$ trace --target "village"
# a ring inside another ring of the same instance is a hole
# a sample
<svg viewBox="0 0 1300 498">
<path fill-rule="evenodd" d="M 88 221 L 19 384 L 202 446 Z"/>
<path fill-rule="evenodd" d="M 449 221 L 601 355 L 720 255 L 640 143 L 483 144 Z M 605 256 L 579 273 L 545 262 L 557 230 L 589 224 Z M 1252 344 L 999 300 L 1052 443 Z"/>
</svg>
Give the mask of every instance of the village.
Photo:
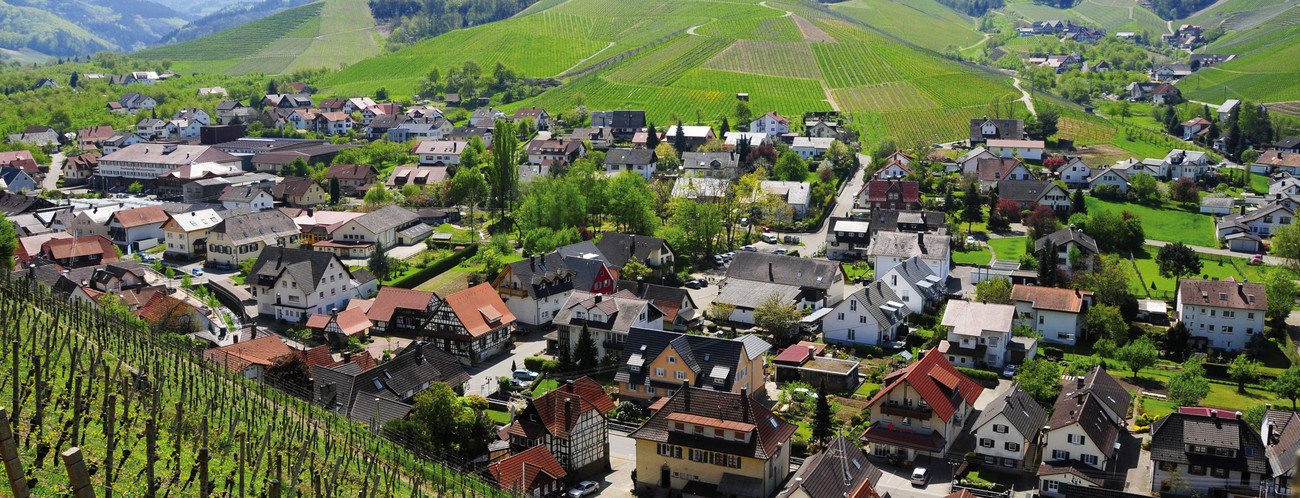
<svg viewBox="0 0 1300 498">
<path fill-rule="evenodd" d="M 1196 141 L 1213 122 L 1236 127 L 1241 101 L 1217 107 L 1217 116 L 1181 123 L 1186 149 L 1092 165 L 1051 139 L 1047 119 L 971 118 L 968 134 L 944 143 L 862 149 L 838 113 L 752 114 L 739 94 L 735 123 L 654 126 L 640 110 L 558 112 L 526 107 L 509 113 L 452 94 L 410 107 L 372 97 L 319 98 L 304 85 L 247 104 L 233 100 L 158 117 L 147 87 L 170 76 L 141 71 L 117 78 L 142 89 L 105 104 L 108 112 L 141 116 L 135 128 L 92 127 L 65 134 L 37 125 L 9 140 L 39 147 L 68 141 L 80 153 L 39 159 L 30 150 L 0 151 L 1 210 L 17 232 L 12 279 L 48 288 L 66 302 L 141 321 L 156 334 L 186 338 L 203 362 L 288 393 L 428 456 L 464 460 L 486 481 L 529 496 L 847 497 L 912 496 L 1287 496 L 1300 429 L 1293 403 L 1300 397 L 1300 357 L 1286 329 L 1297 291 L 1292 272 L 1300 251 L 1300 230 L 1293 224 L 1300 182 L 1300 137 L 1260 145 L 1242 165 L 1218 159 L 1226 145 Z M 1133 97 L 1162 99 L 1172 85 L 1134 86 Z M 1267 179 L 1267 191 L 1252 190 L 1252 175 Z"/>
</svg>

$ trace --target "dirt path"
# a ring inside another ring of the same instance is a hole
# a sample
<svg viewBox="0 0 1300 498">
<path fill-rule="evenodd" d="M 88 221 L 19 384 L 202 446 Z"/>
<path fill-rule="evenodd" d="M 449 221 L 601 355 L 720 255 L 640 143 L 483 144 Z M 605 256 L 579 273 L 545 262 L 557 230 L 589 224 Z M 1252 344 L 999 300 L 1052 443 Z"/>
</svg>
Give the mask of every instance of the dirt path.
<svg viewBox="0 0 1300 498">
<path fill-rule="evenodd" d="M 1020 79 L 1013 77 L 1013 86 L 1022 93 L 1022 97 L 1018 101 L 1025 103 L 1027 108 L 1032 115 L 1036 116 L 1036 111 L 1032 99 L 1027 91 L 1022 88 Z"/>
<path fill-rule="evenodd" d="M 766 4 L 766 0 L 759 2 L 760 6 L 774 10 L 784 12 L 784 15 L 781 17 L 788 17 L 793 15 L 793 12 L 789 11 L 785 11 L 785 10 L 772 7 Z"/>
<path fill-rule="evenodd" d="M 607 46 L 587 57 L 579 61 L 572 66 L 557 74 L 555 78 L 559 78 L 562 75 L 576 69 L 586 62 L 607 50 L 615 46 L 615 42 L 610 42 Z"/>
<path fill-rule="evenodd" d="M 839 112 L 841 110 L 834 98 L 833 94 L 830 88 L 826 86 L 825 81 L 821 82 L 821 83 L 826 100 L 833 110 Z"/>
<path fill-rule="evenodd" d="M 689 28 L 686 31 L 687 34 L 693 36 L 703 36 L 698 34 L 695 31 L 696 29 L 703 26 L 703 24 L 699 25 L 696 25 Z"/>
<path fill-rule="evenodd" d="M 983 33 L 983 39 L 976 43 L 969 46 L 958 49 L 959 52 L 974 48 L 984 44 L 990 39 L 991 35 L 988 33 Z"/>
</svg>

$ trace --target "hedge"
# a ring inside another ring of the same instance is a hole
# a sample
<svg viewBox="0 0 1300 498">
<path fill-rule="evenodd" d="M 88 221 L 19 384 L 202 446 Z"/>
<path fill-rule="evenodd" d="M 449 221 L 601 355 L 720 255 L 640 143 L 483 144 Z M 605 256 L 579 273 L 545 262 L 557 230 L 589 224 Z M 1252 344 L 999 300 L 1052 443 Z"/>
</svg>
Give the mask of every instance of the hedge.
<svg viewBox="0 0 1300 498">
<path fill-rule="evenodd" d="M 981 381 L 990 381 L 997 382 L 999 378 L 998 374 L 994 372 L 963 367 L 955 367 L 958 371 L 972 380 Z"/>
<path fill-rule="evenodd" d="M 411 289 L 431 279 L 436 276 L 453 268 L 476 254 L 479 245 L 469 245 L 463 249 L 420 270 L 393 282 L 390 287 L 406 289 Z"/>
<path fill-rule="evenodd" d="M 554 360 L 549 360 L 538 357 L 525 357 L 524 362 L 525 368 L 534 372 L 553 372 L 558 370 L 558 362 Z"/>
</svg>

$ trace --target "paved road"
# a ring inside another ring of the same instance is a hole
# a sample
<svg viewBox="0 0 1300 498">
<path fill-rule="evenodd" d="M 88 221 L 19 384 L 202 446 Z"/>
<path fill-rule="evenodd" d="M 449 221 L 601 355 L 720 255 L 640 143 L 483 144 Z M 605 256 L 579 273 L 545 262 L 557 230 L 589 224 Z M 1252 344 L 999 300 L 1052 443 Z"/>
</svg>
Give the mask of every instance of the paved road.
<svg viewBox="0 0 1300 498">
<path fill-rule="evenodd" d="M 53 190 L 57 189 L 57 183 L 62 173 L 62 166 L 65 160 L 65 155 L 61 152 L 57 152 L 51 155 L 52 161 L 49 172 L 46 175 L 42 183 L 42 188 L 46 190 Z"/>
<path fill-rule="evenodd" d="M 802 238 L 803 245 L 779 243 L 775 244 L 760 242 L 754 244 L 761 252 L 771 252 L 777 249 L 784 249 L 788 251 L 798 251 L 801 256 L 807 256 L 816 252 L 824 246 L 829 225 L 829 216 L 823 222 L 816 232 L 808 233 L 775 231 L 771 232 L 781 238 L 785 235 L 792 235 Z M 863 185 L 866 168 L 871 163 L 871 158 L 864 154 L 856 154 L 862 166 L 842 187 L 836 198 L 836 204 L 831 210 L 831 216 L 846 216 L 854 211 L 856 195 Z"/>
<path fill-rule="evenodd" d="M 545 349 L 546 343 L 541 332 L 531 332 L 524 335 L 515 335 L 515 350 L 486 361 L 475 367 L 466 369 L 471 377 L 466 394 L 479 394 L 485 396 L 497 391 L 497 379 L 502 376 L 509 377 L 512 373 L 511 367 L 512 363 L 518 368 L 524 368 L 524 358 L 534 356 Z"/>
</svg>

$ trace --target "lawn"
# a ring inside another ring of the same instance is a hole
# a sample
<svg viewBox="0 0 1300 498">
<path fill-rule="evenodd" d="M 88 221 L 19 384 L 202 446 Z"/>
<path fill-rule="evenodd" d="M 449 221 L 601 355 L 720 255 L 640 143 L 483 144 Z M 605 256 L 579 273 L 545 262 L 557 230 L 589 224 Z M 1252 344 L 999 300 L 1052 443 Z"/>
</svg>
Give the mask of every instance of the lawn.
<svg viewBox="0 0 1300 498">
<path fill-rule="evenodd" d="M 509 413 L 502 411 L 489 409 L 485 411 L 488 416 L 495 422 L 499 424 L 506 425 L 511 422 L 511 417 Z"/>
<path fill-rule="evenodd" d="M 853 280 L 859 277 L 869 277 L 872 273 L 870 266 L 864 262 L 858 262 L 856 263 L 842 263 L 841 265 L 844 272 L 849 280 Z"/>
<path fill-rule="evenodd" d="M 1154 417 L 1163 417 L 1173 412 L 1178 408 L 1177 404 L 1169 401 L 1152 398 L 1145 398 L 1143 401 L 1145 409 L 1148 415 Z"/>
<path fill-rule="evenodd" d="M 1254 192 L 1260 194 L 1267 194 L 1269 189 L 1269 177 L 1265 175 L 1255 174 L 1251 174 L 1251 187 Z"/>
<path fill-rule="evenodd" d="M 968 251 L 953 251 L 952 256 L 954 264 L 981 265 L 986 265 L 990 263 L 992 257 L 992 253 L 986 245 L 977 243 L 973 249 Z"/>
<path fill-rule="evenodd" d="M 879 390 L 881 386 L 878 384 L 868 382 L 864 382 L 855 392 L 855 395 L 860 395 L 864 397 L 874 392 Z"/>
<path fill-rule="evenodd" d="M 1207 215 L 1164 206 L 1155 207 L 1141 204 L 1113 202 L 1089 196 L 1085 201 L 1090 214 L 1100 211 L 1127 211 L 1140 217 L 1146 238 L 1168 242 L 1178 242 L 1205 247 L 1217 247 L 1217 240 L 1215 236 L 1213 218 Z"/>
<path fill-rule="evenodd" d="M 992 250 L 997 260 L 1006 260 L 1019 261 L 1021 257 L 1026 253 L 1026 238 L 1021 237 L 1015 238 L 1002 238 L 990 239 L 987 243 Z"/>
<path fill-rule="evenodd" d="M 1134 261 L 1139 272 L 1146 285 L 1146 290 L 1150 290 L 1154 297 L 1160 297 L 1173 292 L 1175 288 L 1174 279 L 1161 276 L 1155 258 L 1158 252 L 1158 247 L 1147 245 L 1144 253 L 1135 253 Z M 1232 265 L 1231 258 L 1209 255 L 1202 255 L 1201 259 L 1202 265 L 1201 273 L 1194 277 L 1199 278 L 1206 276 L 1213 279 L 1226 279 L 1230 277 L 1237 280 L 1249 278 L 1253 281 L 1258 281 L 1260 276 L 1252 270 L 1248 270 L 1246 276 L 1241 273 Z M 1130 282 L 1131 289 L 1144 295 L 1143 289 L 1136 276 Z M 1245 259 L 1238 262 L 1244 267 Z"/>
<path fill-rule="evenodd" d="M 533 390 L 533 394 L 534 398 L 539 397 L 552 390 L 556 389 L 559 385 L 557 380 L 551 379 L 541 379 L 543 380 L 536 381 Z"/>
</svg>

